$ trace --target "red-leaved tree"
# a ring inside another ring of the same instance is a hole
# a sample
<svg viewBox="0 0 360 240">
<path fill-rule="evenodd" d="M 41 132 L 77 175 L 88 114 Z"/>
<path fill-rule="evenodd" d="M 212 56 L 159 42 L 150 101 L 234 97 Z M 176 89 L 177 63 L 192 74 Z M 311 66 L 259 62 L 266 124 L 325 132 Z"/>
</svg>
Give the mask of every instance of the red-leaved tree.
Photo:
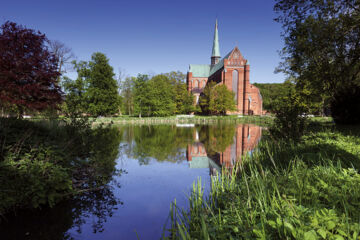
<svg viewBox="0 0 360 240">
<path fill-rule="evenodd" d="M 0 97 L 1 105 L 15 105 L 20 108 L 40 111 L 50 107 L 54 107 L 62 101 L 62 91 L 58 84 L 57 79 L 60 74 L 58 70 L 57 60 L 53 54 L 47 49 L 47 39 L 45 35 L 32 29 L 28 29 L 15 23 L 7 21 L 0 28 Z"/>
</svg>

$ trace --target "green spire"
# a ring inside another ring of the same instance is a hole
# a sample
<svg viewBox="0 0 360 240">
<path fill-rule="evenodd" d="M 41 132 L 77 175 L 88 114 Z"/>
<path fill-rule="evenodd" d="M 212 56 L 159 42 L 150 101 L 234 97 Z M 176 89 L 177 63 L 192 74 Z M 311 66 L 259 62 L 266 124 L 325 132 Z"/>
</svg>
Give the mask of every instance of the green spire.
<svg viewBox="0 0 360 240">
<path fill-rule="evenodd" d="M 216 18 L 215 30 L 214 34 L 214 38 L 212 52 L 212 57 L 220 57 L 220 53 L 218 37 L 218 22 Z"/>
</svg>

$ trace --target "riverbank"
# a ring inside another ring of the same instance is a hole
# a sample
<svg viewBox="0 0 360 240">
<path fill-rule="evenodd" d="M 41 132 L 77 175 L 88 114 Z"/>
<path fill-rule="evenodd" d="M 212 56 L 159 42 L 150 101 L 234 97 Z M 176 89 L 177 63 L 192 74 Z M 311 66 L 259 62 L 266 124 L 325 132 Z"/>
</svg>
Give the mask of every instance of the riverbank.
<svg viewBox="0 0 360 240">
<path fill-rule="evenodd" d="M 66 122 L 57 120 L 49 121 L 0 118 L 0 200 L 0 216 L 12 210 L 16 211 L 23 208 L 40 208 L 44 206 L 52 206 L 63 200 L 84 192 L 100 189 L 109 182 L 116 171 L 115 163 L 118 153 L 118 146 L 122 137 L 119 130 L 108 127 L 91 128 L 90 124 L 85 121 Z"/>
<path fill-rule="evenodd" d="M 224 116 L 205 116 L 183 115 L 178 116 L 162 117 L 145 117 L 141 118 L 137 117 L 122 116 L 118 117 L 99 117 L 95 119 L 91 119 L 94 126 L 101 124 L 112 124 L 117 125 L 132 124 L 136 125 L 151 124 L 207 124 L 216 123 L 220 121 L 226 123 L 255 123 L 264 125 L 270 124 L 273 120 L 273 118 L 269 116 L 240 116 L 236 115 Z"/>
<path fill-rule="evenodd" d="M 222 174 L 220 179 L 213 178 L 211 195 L 205 198 L 198 183 L 189 199 L 190 205 L 190 212 L 179 210 L 179 206 L 173 205 L 171 209 L 170 220 L 167 239 L 356 239 L 360 239 L 360 179 L 360 126 L 334 126 L 331 122 L 320 119 L 316 119 L 309 130 L 301 139 L 300 143 L 293 143 L 266 139 L 261 142 L 257 151 L 254 151 L 252 157 L 248 157 L 228 174 Z"/>
</svg>

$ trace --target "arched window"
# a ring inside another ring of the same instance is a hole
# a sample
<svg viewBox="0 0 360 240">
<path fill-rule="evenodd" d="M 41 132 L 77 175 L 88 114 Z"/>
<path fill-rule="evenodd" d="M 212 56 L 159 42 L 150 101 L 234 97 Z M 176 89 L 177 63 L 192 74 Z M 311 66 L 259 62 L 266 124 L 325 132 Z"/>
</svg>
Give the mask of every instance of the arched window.
<svg viewBox="0 0 360 240">
<path fill-rule="evenodd" d="M 199 81 L 198 80 L 194 80 L 194 86 L 195 88 L 199 88 Z"/>
<path fill-rule="evenodd" d="M 206 80 L 203 80 L 202 88 L 203 86 L 203 89 L 206 85 Z"/>
<path fill-rule="evenodd" d="M 238 94 L 238 72 L 237 70 L 233 70 L 232 75 L 232 89 L 235 94 L 235 100 L 237 104 Z"/>
</svg>

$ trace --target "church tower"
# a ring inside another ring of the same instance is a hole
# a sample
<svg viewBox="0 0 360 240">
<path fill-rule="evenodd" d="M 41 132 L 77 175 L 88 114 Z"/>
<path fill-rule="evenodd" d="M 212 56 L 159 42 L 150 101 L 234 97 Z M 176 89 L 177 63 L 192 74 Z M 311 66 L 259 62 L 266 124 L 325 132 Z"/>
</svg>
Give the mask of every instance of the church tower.
<svg viewBox="0 0 360 240">
<path fill-rule="evenodd" d="M 218 37 L 218 23 L 216 18 L 215 28 L 213 44 L 211 60 L 211 66 L 212 66 L 216 65 L 219 61 L 221 57 L 220 58 L 220 53 Z"/>
</svg>

